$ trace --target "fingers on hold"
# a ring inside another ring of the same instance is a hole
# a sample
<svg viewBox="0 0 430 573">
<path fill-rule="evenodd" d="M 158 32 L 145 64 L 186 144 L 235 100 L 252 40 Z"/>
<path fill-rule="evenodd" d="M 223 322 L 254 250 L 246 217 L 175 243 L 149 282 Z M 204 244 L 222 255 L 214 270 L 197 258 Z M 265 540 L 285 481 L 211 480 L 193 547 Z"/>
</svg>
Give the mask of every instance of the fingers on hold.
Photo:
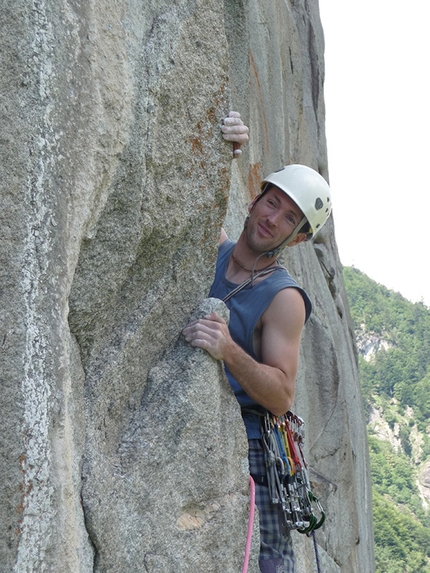
<svg viewBox="0 0 430 573">
<path fill-rule="evenodd" d="M 225 323 L 225 321 L 218 313 L 214 312 L 212 312 L 212 313 L 206 316 L 205 318 L 210 320 L 211 322 L 224 323 Z"/>
<path fill-rule="evenodd" d="M 235 129 L 243 131 L 247 131 L 249 129 L 243 124 L 242 120 L 238 119 L 231 118 L 226 118 L 223 127 L 226 129 Z"/>
<path fill-rule="evenodd" d="M 203 348 L 205 344 L 205 341 L 201 339 L 193 339 L 190 343 L 190 344 L 192 347 L 196 347 Z"/>
<path fill-rule="evenodd" d="M 248 137 L 247 135 L 229 134 L 223 134 L 224 141 L 225 140 L 231 142 L 235 142 L 241 145 L 247 142 L 248 141 Z"/>
<path fill-rule="evenodd" d="M 229 133 L 246 134 L 249 132 L 249 128 L 242 123 L 238 124 L 234 124 L 224 125 L 220 129 L 225 133 Z"/>
</svg>

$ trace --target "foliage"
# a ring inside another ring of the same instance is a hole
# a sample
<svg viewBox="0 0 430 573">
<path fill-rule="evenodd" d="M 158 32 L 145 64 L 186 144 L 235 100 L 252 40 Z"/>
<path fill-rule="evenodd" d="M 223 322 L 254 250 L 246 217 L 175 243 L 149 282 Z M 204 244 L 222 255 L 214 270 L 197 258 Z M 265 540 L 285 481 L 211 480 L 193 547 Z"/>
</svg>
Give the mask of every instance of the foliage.
<svg viewBox="0 0 430 573">
<path fill-rule="evenodd" d="M 355 268 L 344 267 L 344 279 L 355 331 L 362 338 L 373 336 L 386 342 L 369 361 L 359 354 L 359 367 L 364 405 L 368 414 L 374 406 L 383 416 L 390 429 L 399 437 L 401 448 L 396 452 L 388 442 L 380 440 L 369 431 L 369 450 L 372 479 L 375 540 L 376 573 L 430 573 L 430 515 L 423 507 L 416 484 L 417 478 L 417 468 L 412 458 L 411 431 L 419 431 L 423 441 L 421 462 L 430 458 L 430 310 L 422 304 L 409 302 L 399 294 L 389 290 L 373 281 Z"/>
<path fill-rule="evenodd" d="M 430 531 L 405 511 L 395 505 L 388 499 L 374 490 L 373 495 L 373 508 L 375 528 L 375 544 L 377 548 L 375 552 L 376 573 L 430 573 Z"/>
<path fill-rule="evenodd" d="M 391 398 L 395 396 L 404 410 L 408 405 L 413 408 L 417 422 L 421 431 L 425 431 L 430 407 L 430 310 L 422 303 L 411 303 L 398 294 L 373 281 L 363 273 L 353 267 L 344 267 L 344 277 L 354 328 L 357 333 L 361 332 L 376 334 L 393 346 L 377 352 L 375 359 L 371 362 L 366 362 L 362 357 L 359 363 L 365 404 L 367 411 L 374 393 Z"/>
<path fill-rule="evenodd" d="M 389 443 L 370 435 L 368 438 L 369 442 L 370 463 L 373 487 L 373 491 L 383 496 L 388 495 L 393 505 L 401 506 L 402 505 L 406 506 L 410 512 L 424 524 L 430 527 L 430 517 L 425 513 L 415 485 L 415 469 L 407 454 L 401 451 L 397 452 L 393 449 Z"/>
</svg>

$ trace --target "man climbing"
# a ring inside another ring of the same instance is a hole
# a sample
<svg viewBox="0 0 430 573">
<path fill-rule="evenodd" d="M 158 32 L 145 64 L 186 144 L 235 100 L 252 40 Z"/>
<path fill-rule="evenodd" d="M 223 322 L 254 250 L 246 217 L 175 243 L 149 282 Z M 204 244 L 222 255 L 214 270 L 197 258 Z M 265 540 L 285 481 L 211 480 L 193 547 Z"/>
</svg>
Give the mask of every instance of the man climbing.
<svg viewBox="0 0 430 573">
<path fill-rule="evenodd" d="M 259 564 L 261 573 L 295 573 L 295 563 L 290 534 L 281 533 L 279 507 L 271 503 L 267 486 L 261 478 L 266 471 L 263 451 L 261 445 L 260 417 L 254 412 L 259 409 L 281 416 L 291 408 L 293 401 L 302 329 L 311 312 L 311 304 L 306 293 L 276 260 L 283 248 L 297 245 L 315 236 L 329 217 L 331 211 L 330 190 L 324 179 L 314 170 L 302 165 L 289 165 L 270 175 L 262 182 L 260 194 L 248 205 L 248 216 L 237 243 L 232 243 L 222 229 L 215 277 L 209 296 L 224 299 L 230 295 L 226 303 L 231 312 L 229 325 L 215 313 L 189 324 L 183 331 L 186 340 L 193 346 L 203 348 L 215 358 L 224 362 L 226 374 L 241 407 L 248 438 L 250 474 L 256 478 L 256 499 L 260 520 L 260 549 Z M 231 112 L 222 127 L 224 139 L 240 145 L 248 140 L 248 130 L 237 112 Z"/>
</svg>

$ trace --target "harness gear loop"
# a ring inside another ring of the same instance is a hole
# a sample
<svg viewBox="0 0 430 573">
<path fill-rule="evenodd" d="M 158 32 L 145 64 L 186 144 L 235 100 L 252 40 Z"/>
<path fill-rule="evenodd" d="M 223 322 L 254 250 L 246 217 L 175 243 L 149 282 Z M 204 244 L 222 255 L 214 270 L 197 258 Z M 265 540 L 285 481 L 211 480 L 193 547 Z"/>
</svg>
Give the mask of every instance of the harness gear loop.
<svg viewBox="0 0 430 573">
<path fill-rule="evenodd" d="M 326 517 L 323 508 L 318 499 L 312 492 L 307 471 L 307 465 L 303 454 L 304 436 L 304 421 L 290 411 L 283 416 L 277 417 L 263 409 L 244 409 L 259 416 L 262 436 L 261 441 L 266 463 L 266 476 L 253 476 L 257 483 L 267 485 L 272 504 L 280 507 L 282 519 L 282 530 L 286 532 L 294 529 L 303 534 L 309 535 L 314 531 L 322 526 Z"/>
</svg>

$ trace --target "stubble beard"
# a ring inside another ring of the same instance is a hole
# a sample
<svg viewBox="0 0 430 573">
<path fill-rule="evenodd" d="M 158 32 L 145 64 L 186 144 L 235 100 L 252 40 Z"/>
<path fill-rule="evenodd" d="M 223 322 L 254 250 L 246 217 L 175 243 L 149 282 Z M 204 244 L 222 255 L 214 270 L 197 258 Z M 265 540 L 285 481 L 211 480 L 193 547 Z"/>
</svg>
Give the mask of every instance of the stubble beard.
<svg viewBox="0 0 430 573">
<path fill-rule="evenodd" d="M 258 256 L 267 252 L 271 251 L 278 246 L 279 242 L 275 243 L 274 239 L 270 238 L 266 239 L 261 239 L 258 235 L 258 226 L 256 222 L 249 224 L 249 221 L 246 229 L 245 234 L 248 248 L 254 252 Z"/>
</svg>

